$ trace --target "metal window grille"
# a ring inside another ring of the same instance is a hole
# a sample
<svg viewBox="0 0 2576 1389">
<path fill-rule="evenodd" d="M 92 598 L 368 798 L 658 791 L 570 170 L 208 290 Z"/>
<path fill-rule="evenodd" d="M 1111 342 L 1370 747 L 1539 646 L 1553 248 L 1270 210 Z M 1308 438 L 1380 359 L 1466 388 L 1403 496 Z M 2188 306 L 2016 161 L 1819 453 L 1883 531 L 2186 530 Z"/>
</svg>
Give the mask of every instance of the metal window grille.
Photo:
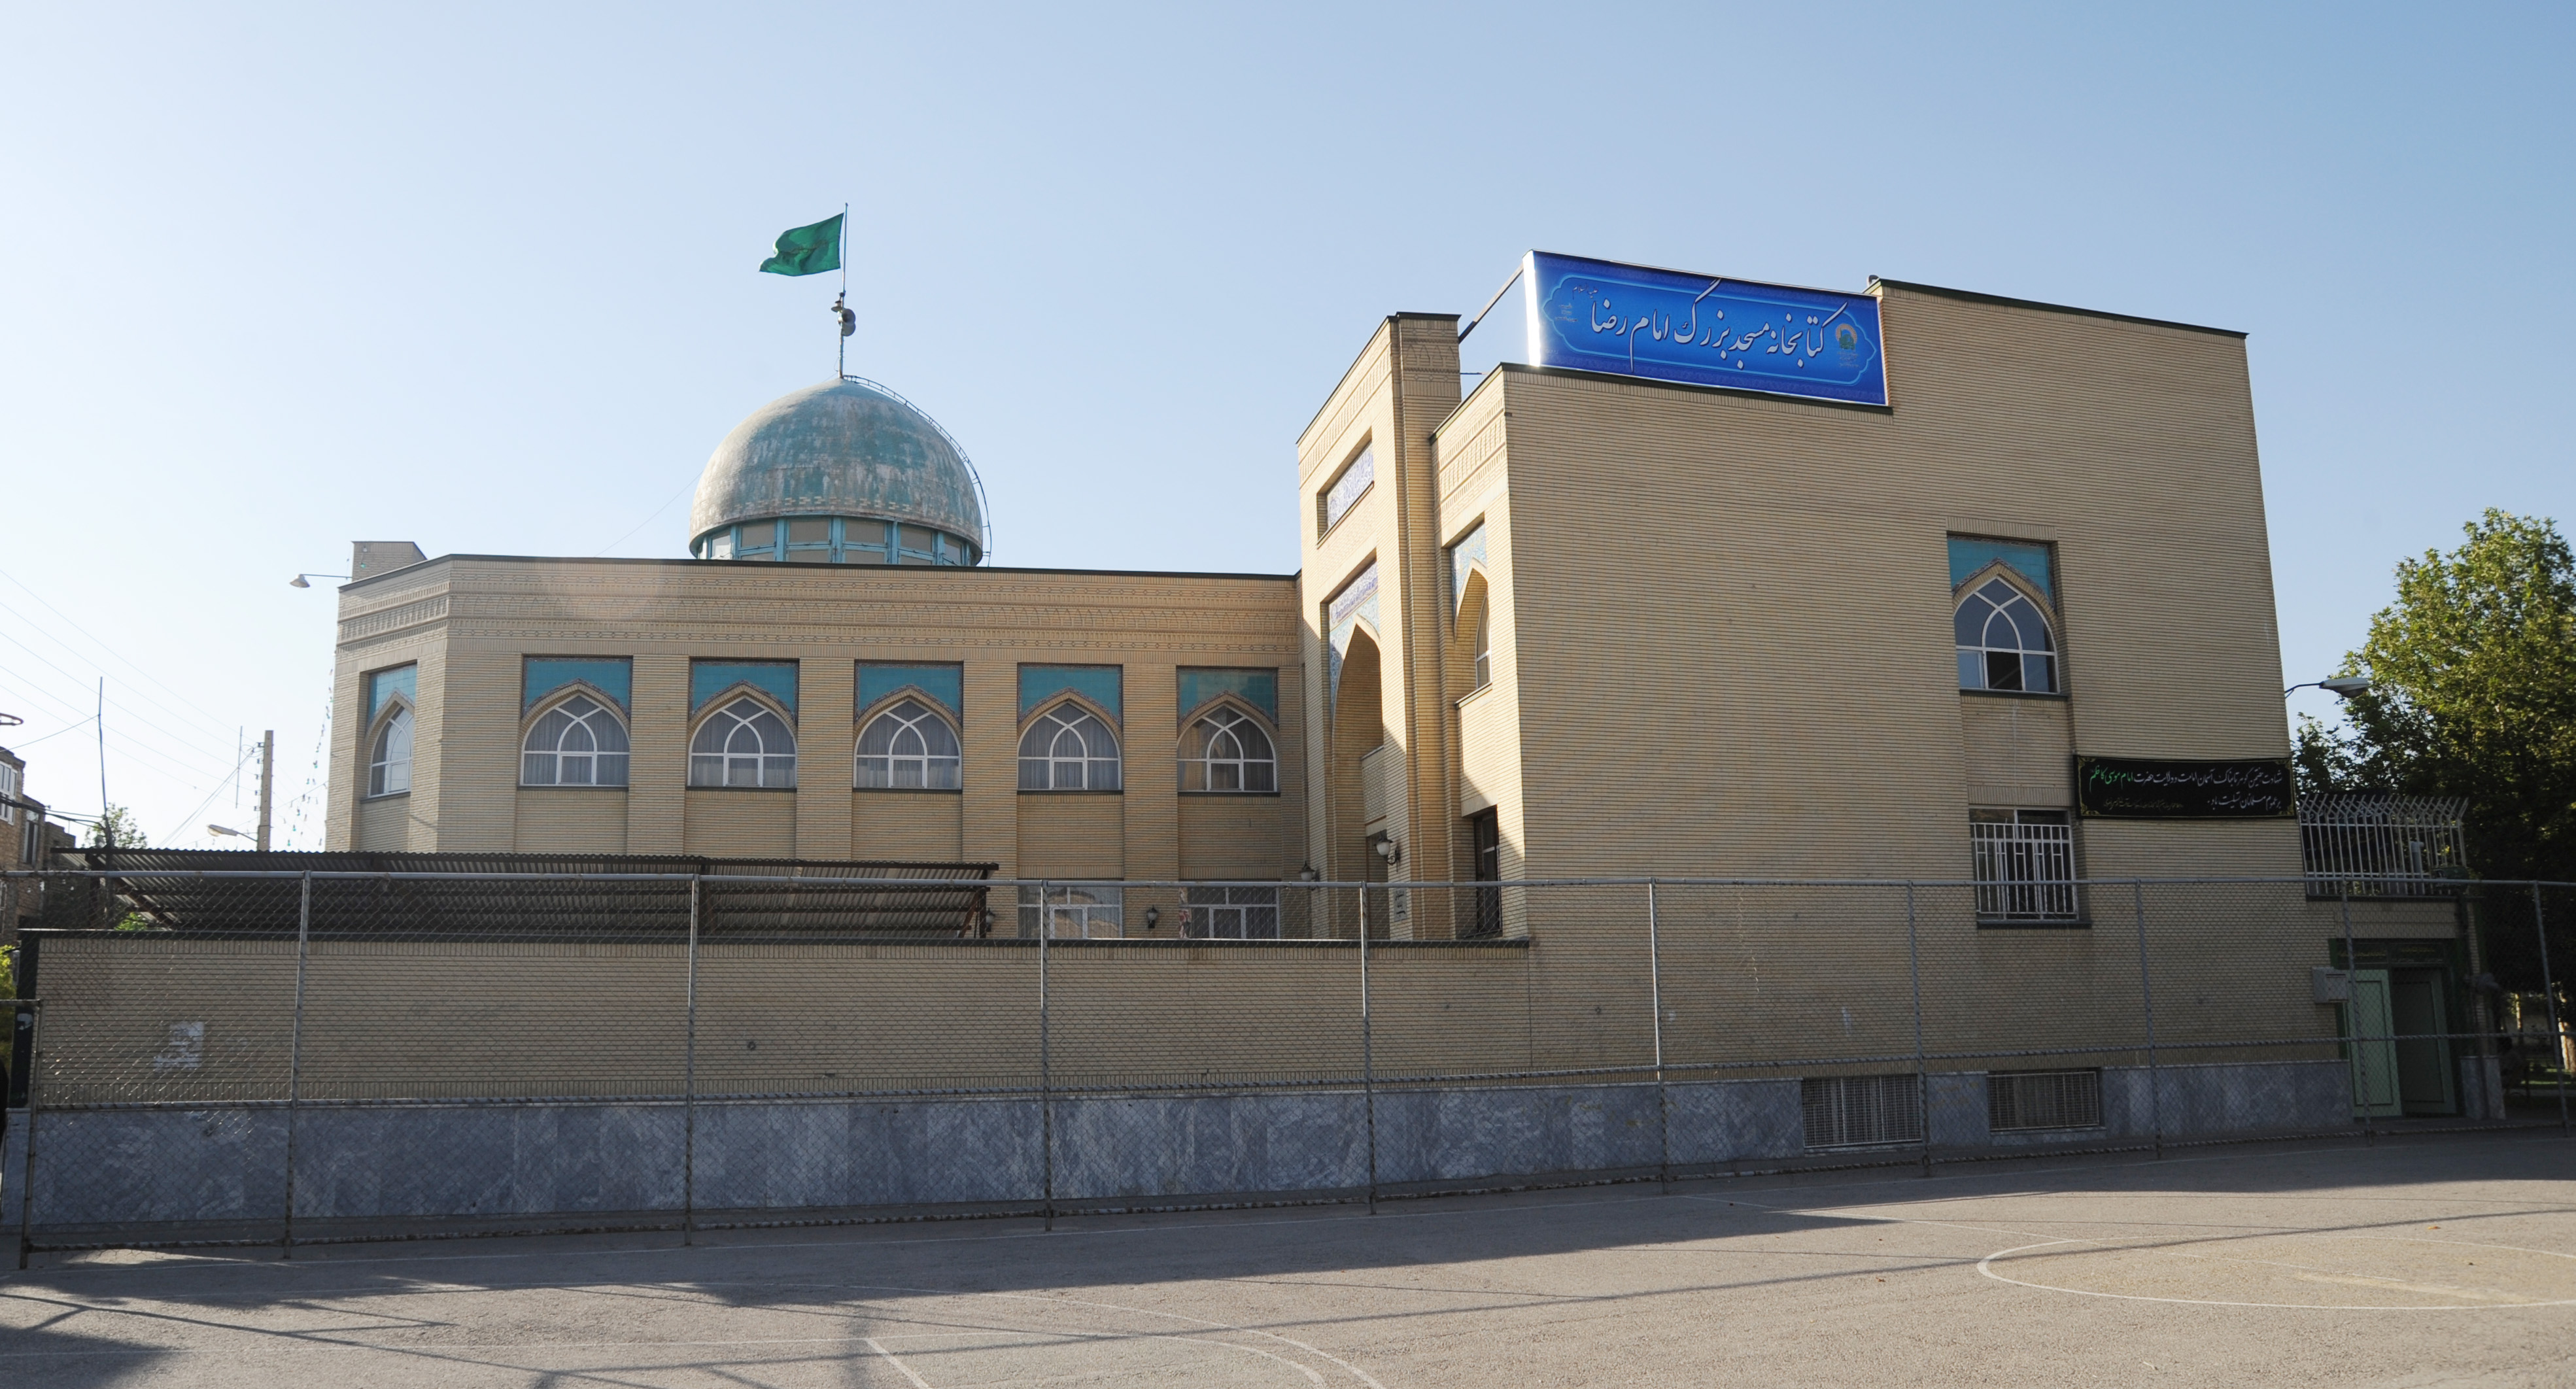
<svg viewBox="0 0 2576 1389">
<path fill-rule="evenodd" d="M 2462 821 L 2466 800 L 2399 796 L 2331 795 L 2303 798 L 2299 811 L 2306 873 L 2312 876 L 2311 891 L 2317 895 L 2432 896 L 2452 891 L 2452 882 L 2467 871 Z"/>
<path fill-rule="evenodd" d="M 1805 1142 L 1808 1149 L 1852 1148 L 1917 1143 L 1922 1139 L 1919 1077 L 1906 1074 L 1806 1078 L 1800 1083 Z"/>
<path fill-rule="evenodd" d="M 1041 911 L 1049 927 L 1046 933 L 1057 939 L 1123 937 L 1123 886 L 1093 884 L 1079 887 L 1019 888 L 1018 893 L 1019 936 L 1032 940 L 1041 934 Z"/>
<path fill-rule="evenodd" d="M 1994 921 L 2072 921 L 2078 915 L 2072 846 L 2072 827 L 2061 813 L 2049 813 L 2050 818 L 2040 818 L 2029 812 L 2003 812 L 1971 823 L 1976 885 L 1976 912 L 1980 919 Z"/>
<path fill-rule="evenodd" d="M 1990 1073 L 1987 1080 L 1989 1130 L 1996 1131 L 2074 1129 L 2096 1128 L 2102 1125 L 2100 1071 L 2088 1070 Z"/>
</svg>

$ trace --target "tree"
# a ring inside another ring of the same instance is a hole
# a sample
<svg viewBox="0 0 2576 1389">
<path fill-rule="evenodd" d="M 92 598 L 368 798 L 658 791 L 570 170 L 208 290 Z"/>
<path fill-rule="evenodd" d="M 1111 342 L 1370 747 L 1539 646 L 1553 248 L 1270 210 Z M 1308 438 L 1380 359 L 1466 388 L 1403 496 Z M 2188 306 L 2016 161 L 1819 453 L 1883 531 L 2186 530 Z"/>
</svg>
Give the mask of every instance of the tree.
<svg viewBox="0 0 2576 1389">
<path fill-rule="evenodd" d="M 129 808 L 107 803 L 97 821 L 91 825 L 87 842 L 89 847 L 148 848 L 148 840 Z"/>
<path fill-rule="evenodd" d="M 2303 718 L 2296 753 L 2302 793 L 2361 791 L 2464 798 L 2471 861 L 2483 878 L 2576 879 L 2576 558 L 2552 521 L 2491 509 L 2464 528 L 2466 542 L 2448 553 L 2432 551 L 2397 564 L 2397 601 L 2374 616 L 2364 646 L 2346 656 L 2340 674 L 2367 676 L 2372 687 L 2346 701 L 2349 731 L 2335 731 Z"/>
</svg>

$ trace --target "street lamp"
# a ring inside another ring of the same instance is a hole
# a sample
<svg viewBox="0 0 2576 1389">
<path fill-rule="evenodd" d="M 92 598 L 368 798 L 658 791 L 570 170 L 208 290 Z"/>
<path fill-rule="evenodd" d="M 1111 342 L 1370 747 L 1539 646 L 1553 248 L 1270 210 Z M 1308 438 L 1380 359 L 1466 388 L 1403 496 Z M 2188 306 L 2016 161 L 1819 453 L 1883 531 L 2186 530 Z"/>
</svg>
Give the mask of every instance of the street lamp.
<svg viewBox="0 0 2576 1389">
<path fill-rule="evenodd" d="M 209 824 L 206 828 L 211 835 L 221 837 L 255 838 L 256 837 L 241 831 L 218 825 Z"/>
<path fill-rule="evenodd" d="M 351 577 L 347 575 L 306 572 L 298 574 L 290 580 L 290 586 L 301 589 L 306 589 L 312 586 L 306 581 L 312 577 L 346 579 Z"/>
<path fill-rule="evenodd" d="M 2349 698 L 2372 688 L 2372 680 L 2362 676 L 2339 676 L 2311 682 L 2304 682 L 2290 686 L 2284 692 L 2284 697 L 2300 688 L 2321 688 L 2341 698 Z"/>
</svg>

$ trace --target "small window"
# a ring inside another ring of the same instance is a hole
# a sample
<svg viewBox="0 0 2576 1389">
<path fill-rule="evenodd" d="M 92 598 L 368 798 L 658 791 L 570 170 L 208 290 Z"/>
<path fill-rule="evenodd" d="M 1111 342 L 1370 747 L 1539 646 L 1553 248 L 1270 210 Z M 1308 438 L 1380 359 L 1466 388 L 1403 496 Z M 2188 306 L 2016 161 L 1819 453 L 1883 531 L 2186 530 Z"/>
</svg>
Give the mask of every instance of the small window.
<svg viewBox="0 0 2576 1389">
<path fill-rule="evenodd" d="M 858 740 L 855 786 L 862 788 L 926 789 L 952 790 L 960 788 L 960 743 L 953 728 L 921 701 L 905 698 L 872 719 Z"/>
<path fill-rule="evenodd" d="M 2100 1073 L 2098 1069 L 1990 1073 L 1987 1079 L 1990 1130 L 1998 1132 L 2101 1128 L 2102 1124 Z"/>
<path fill-rule="evenodd" d="M 1498 809 L 1488 808 L 1467 817 L 1471 852 L 1471 877 L 1479 884 L 1499 883 L 1501 879 L 1501 844 Z M 1466 934 L 1475 937 L 1500 936 L 1503 927 L 1501 893 L 1499 887 L 1479 886 L 1474 889 L 1471 920 L 1466 924 Z"/>
<path fill-rule="evenodd" d="M 746 787 L 791 788 L 796 785 L 796 752 L 794 736 L 783 719 L 758 701 L 744 695 L 709 715 L 691 741 L 688 785 L 695 787 Z"/>
<path fill-rule="evenodd" d="M 629 749 L 627 730 L 608 709 L 586 696 L 576 695 L 557 704 L 538 720 L 523 745 L 522 785 L 536 786 L 565 785 L 626 786 L 628 779 Z"/>
<path fill-rule="evenodd" d="M 1019 936 L 1033 939 L 1041 935 L 1041 916 L 1049 923 L 1045 934 L 1057 939 L 1117 938 L 1123 935 L 1123 888 L 1113 885 L 1088 884 L 1076 886 L 1023 887 L 1018 890 Z"/>
<path fill-rule="evenodd" d="M 1473 681 L 1472 689 L 1482 689 L 1490 683 L 1489 601 L 1478 601 L 1474 635 Z"/>
<path fill-rule="evenodd" d="M 1375 468 L 1373 446 L 1364 448 L 1342 470 L 1318 497 L 1319 533 L 1327 532 L 1338 523 L 1356 501 L 1373 483 Z"/>
<path fill-rule="evenodd" d="M 1921 1091 L 1918 1077 L 1909 1073 L 1812 1078 L 1800 1081 L 1805 1145 L 1809 1150 L 1915 1144 L 1922 1139 Z"/>
<path fill-rule="evenodd" d="M 410 788 L 414 727 L 412 712 L 408 707 L 397 705 L 391 715 L 381 723 L 370 751 L 368 781 L 369 797 L 407 792 Z"/>
<path fill-rule="evenodd" d="M 2049 810 L 1971 810 L 1977 916 L 1984 921 L 2074 921 L 2077 916 L 2071 826 L 2066 812 Z"/>
<path fill-rule="evenodd" d="M 1276 887 L 1187 887 L 1180 930 L 1188 938 L 1228 940 L 1271 940 L 1280 939 L 1278 898 Z"/>
<path fill-rule="evenodd" d="M 1121 763 L 1117 742 L 1105 724 L 1080 706 L 1067 701 L 1038 716 L 1021 739 L 1019 789 L 1043 791 L 1109 791 L 1121 789 Z"/>
<path fill-rule="evenodd" d="M 1276 790 L 1275 757 L 1271 740 L 1255 720 L 1235 709 L 1222 706 L 1193 723 L 1185 742 L 1181 765 L 1183 791 L 1237 792 L 1271 792 Z"/>
<path fill-rule="evenodd" d="M 1954 618 L 1961 689 L 2052 693 L 2057 690 L 2053 641 L 2049 625 L 2037 606 L 2012 585 L 1999 578 L 1990 580 L 1961 600 Z"/>
</svg>

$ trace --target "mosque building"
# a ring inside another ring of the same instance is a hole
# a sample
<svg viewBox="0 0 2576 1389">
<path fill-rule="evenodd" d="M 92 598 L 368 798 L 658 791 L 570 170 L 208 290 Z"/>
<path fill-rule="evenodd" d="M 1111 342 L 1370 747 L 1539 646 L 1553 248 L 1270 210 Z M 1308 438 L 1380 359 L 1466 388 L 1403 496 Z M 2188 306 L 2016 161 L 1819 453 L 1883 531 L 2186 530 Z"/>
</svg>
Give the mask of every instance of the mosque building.
<svg viewBox="0 0 2576 1389">
<path fill-rule="evenodd" d="M 1384 318 L 1297 440 L 1299 573 L 1217 574 L 1014 568 L 988 563 L 987 504 L 964 448 L 894 390 L 850 376 L 797 390 L 752 413 L 715 447 L 692 506 L 685 559 L 427 555 L 404 542 L 361 543 L 340 607 L 327 843 L 334 850 L 988 863 L 998 878 L 1065 880 L 1055 929 L 1083 935 L 1279 935 L 1278 884 L 1309 878 L 1409 883 L 1657 873 L 1727 878 L 1977 878 L 1980 924 L 2082 925 L 2081 877 L 2301 872 L 2250 383 L 2242 334 L 1878 279 L 1858 294 L 1803 290 L 1532 253 L 1487 313 Z M 1523 932 L 1519 896 L 1383 893 L 1383 931 L 1416 940 Z"/>
</svg>

